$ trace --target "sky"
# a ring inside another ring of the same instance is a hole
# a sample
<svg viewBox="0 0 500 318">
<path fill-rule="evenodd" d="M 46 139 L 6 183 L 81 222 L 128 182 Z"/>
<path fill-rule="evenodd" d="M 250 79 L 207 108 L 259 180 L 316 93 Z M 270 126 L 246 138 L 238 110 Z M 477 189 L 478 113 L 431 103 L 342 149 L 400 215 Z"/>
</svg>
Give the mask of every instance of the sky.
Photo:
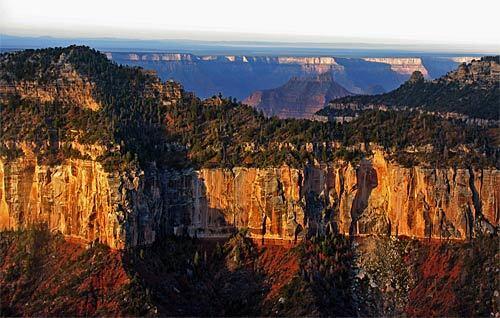
<svg viewBox="0 0 500 318">
<path fill-rule="evenodd" d="M 78 1 L 60 0 L 0 0 L 0 33 L 9 35 L 71 37 L 107 37 L 137 39 L 180 39 L 226 41 L 245 40 L 307 42 L 337 42 L 447 44 L 489 48 L 500 52 L 500 23 L 498 17 L 500 10 L 500 0 L 477 0 L 471 1 L 453 0 L 347 0 L 341 1 L 329 0 L 254 0 L 250 1 L 224 0 L 208 0 L 202 1 L 186 0 L 164 1 L 142 0 L 82 0 Z"/>
</svg>

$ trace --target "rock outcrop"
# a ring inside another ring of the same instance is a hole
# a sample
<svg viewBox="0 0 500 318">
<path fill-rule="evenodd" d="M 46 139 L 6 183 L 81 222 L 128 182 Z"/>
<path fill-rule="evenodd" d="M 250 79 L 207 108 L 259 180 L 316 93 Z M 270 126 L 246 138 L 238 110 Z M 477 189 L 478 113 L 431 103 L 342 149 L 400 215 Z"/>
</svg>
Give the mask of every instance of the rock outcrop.
<svg viewBox="0 0 500 318">
<path fill-rule="evenodd" d="M 22 98 L 20 99 L 41 102 L 52 102 L 56 100 L 72 104 L 79 105 L 83 108 L 87 108 L 96 111 L 102 107 L 99 101 L 95 98 L 96 94 L 96 85 L 91 80 L 80 75 L 68 61 L 66 55 L 62 53 L 58 60 L 53 67 L 57 70 L 57 74 L 50 74 L 56 79 L 53 81 L 42 82 L 35 80 L 25 80 L 16 82 L 15 85 L 10 80 L 4 81 L 13 75 L 7 73 L 1 66 L 0 69 L 0 99 L 0 103 L 8 100 L 9 96 L 18 95 Z M 5 63 L 8 58 L 0 62 Z"/>
<path fill-rule="evenodd" d="M 352 235 L 378 234 L 441 238 L 469 239 L 479 233 L 496 231 L 499 222 L 500 172 L 496 170 L 405 168 L 386 160 L 383 153 L 377 150 L 372 158 L 365 159 L 356 167 L 341 161 L 323 166 L 310 166 L 303 169 L 295 169 L 285 166 L 278 168 L 249 168 L 186 170 L 173 170 L 163 171 L 152 167 L 146 171 L 135 171 L 118 174 L 108 174 L 94 161 L 72 159 L 59 166 L 50 167 L 37 164 L 36 159 L 28 157 L 20 158 L 13 162 L 2 162 L 0 166 L 0 228 L 14 229 L 40 222 L 47 223 L 51 230 L 88 241 L 98 240 L 114 248 L 147 244 L 168 233 L 187 234 L 205 237 L 223 236 L 238 228 L 248 228 L 253 237 L 292 240 L 304 234 L 333 230 Z"/>
<path fill-rule="evenodd" d="M 256 91 L 242 102 L 257 108 L 262 111 L 267 115 L 271 116 L 275 115 L 281 118 L 313 118 L 314 114 L 325 106 L 330 100 L 352 94 L 333 80 L 331 73 L 325 73 L 320 75 L 311 77 L 295 77 L 291 79 L 285 84 L 277 88 L 261 91 Z"/>
<path fill-rule="evenodd" d="M 487 88 L 493 86 L 498 88 L 498 82 L 500 79 L 500 59 L 498 55 L 493 57 L 486 57 L 479 60 L 472 60 L 469 64 L 463 63 L 459 66 L 457 70 L 449 73 L 443 79 L 447 81 L 452 81 L 457 82 L 463 85 L 468 84 L 478 84 L 482 88 Z"/>
<path fill-rule="evenodd" d="M 420 71 L 425 77 L 429 77 L 427 70 L 424 65 L 421 58 L 395 58 L 389 57 L 391 58 L 364 58 L 364 60 L 372 62 L 382 63 L 389 64 L 392 70 L 398 73 L 403 74 L 409 75 L 416 71 Z"/>
</svg>

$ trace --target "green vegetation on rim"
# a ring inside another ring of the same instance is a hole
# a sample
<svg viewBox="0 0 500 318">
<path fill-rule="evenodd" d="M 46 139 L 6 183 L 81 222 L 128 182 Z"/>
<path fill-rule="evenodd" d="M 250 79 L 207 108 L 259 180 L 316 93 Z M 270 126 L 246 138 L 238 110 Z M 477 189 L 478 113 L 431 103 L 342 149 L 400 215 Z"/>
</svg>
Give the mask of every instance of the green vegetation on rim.
<svg viewBox="0 0 500 318">
<path fill-rule="evenodd" d="M 500 55 L 492 57 L 484 57 L 479 61 L 474 61 L 469 64 L 462 64 L 458 69 L 436 80 L 426 81 L 420 72 L 416 71 L 409 80 L 395 90 L 384 94 L 352 96 L 345 97 L 334 100 L 331 104 L 355 104 L 361 107 L 372 105 L 382 105 L 390 107 L 401 107 L 420 108 L 428 111 L 445 112 L 453 112 L 466 115 L 473 118 L 499 120 L 500 88 L 498 84 L 500 68 Z M 327 107 L 317 113 L 326 116 L 331 112 L 331 107 Z"/>
<path fill-rule="evenodd" d="M 158 166 L 175 168 L 190 167 L 278 166 L 284 163 L 294 167 L 300 167 L 315 162 L 330 162 L 338 158 L 354 162 L 364 155 L 359 149 L 360 144 L 376 143 L 384 147 L 399 162 L 406 165 L 425 164 L 432 166 L 498 166 L 498 150 L 495 139 L 496 131 L 469 125 L 457 120 L 449 120 L 416 112 L 368 112 L 352 122 L 344 124 L 315 122 L 306 120 L 267 118 L 250 107 L 220 96 L 202 101 L 191 94 L 183 92 L 175 83 L 161 83 L 159 79 L 138 68 L 123 67 L 109 61 L 104 55 L 85 47 L 72 47 L 5 53 L 0 56 L 0 79 L 3 85 L 17 85 L 31 81 L 40 86 L 57 83 L 65 76 L 62 70 L 69 64 L 84 81 L 93 84 L 92 96 L 102 107 L 92 110 L 57 96 L 53 101 L 24 98 L 18 94 L 6 94 L 2 97 L 0 148 L 2 155 L 13 158 L 21 154 L 15 143 L 25 140 L 34 143 L 40 162 L 54 164 L 67 158 L 87 156 L 72 148 L 70 142 L 102 145 L 105 150 L 98 158 L 110 172 L 133 166 L 145 166 L 153 162 Z M 174 97 L 165 95 L 166 90 L 179 91 L 179 97 L 173 102 Z M 408 151 L 409 147 L 427 149 L 419 152 Z"/>
</svg>

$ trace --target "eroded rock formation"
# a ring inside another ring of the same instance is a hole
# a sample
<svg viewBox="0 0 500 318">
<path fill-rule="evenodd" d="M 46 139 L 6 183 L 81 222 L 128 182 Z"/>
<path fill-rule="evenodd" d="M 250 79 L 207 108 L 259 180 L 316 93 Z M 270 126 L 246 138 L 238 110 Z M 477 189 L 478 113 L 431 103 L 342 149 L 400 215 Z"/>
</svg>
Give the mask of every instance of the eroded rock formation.
<svg viewBox="0 0 500 318">
<path fill-rule="evenodd" d="M 372 62 L 389 64 L 392 70 L 398 73 L 410 75 L 415 71 L 420 71 L 425 77 L 429 77 L 427 70 L 424 65 L 421 58 L 395 58 L 389 57 L 391 58 L 364 58 L 364 60 Z"/>
<path fill-rule="evenodd" d="M 281 118 L 313 118 L 316 112 L 323 108 L 327 103 L 333 99 L 350 95 L 350 92 L 333 80 L 331 73 L 325 73 L 320 75 L 311 77 L 295 77 L 291 79 L 286 83 L 278 88 L 260 91 L 256 91 L 242 102 L 263 111 L 266 115 L 271 116 L 275 115 Z"/>
<path fill-rule="evenodd" d="M 256 91 L 271 89 L 281 86 L 293 77 L 313 76 L 331 72 L 336 81 L 350 92 L 358 94 L 376 94 L 386 92 L 397 88 L 416 70 L 420 71 L 427 77 L 438 77 L 455 68 L 458 62 L 443 58 L 430 60 L 425 58 L 388 58 L 382 59 L 344 58 L 329 56 L 312 56 L 212 55 L 201 55 L 182 53 L 114 52 L 107 54 L 108 58 L 121 64 L 144 67 L 146 69 L 154 69 L 163 80 L 172 79 L 181 82 L 187 90 L 195 92 L 197 96 L 205 98 L 221 93 L 226 96 L 231 96 L 243 100 Z"/>
<path fill-rule="evenodd" d="M 448 74 L 444 79 L 448 81 L 456 81 L 463 85 L 464 84 L 469 84 L 476 83 L 484 87 L 494 86 L 498 86 L 498 82 L 500 78 L 500 62 L 498 56 L 494 57 L 486 58 L 482 60 L 472 60 L 470 64 L 462 63 L 457 70 Z"/>
<path fill-rule="evenodd" d="M 24 80 L 15 83 L 15 85 L 9 80 L 5 81 L 4 78 L 8 78 L 10 74 L 5 73 L 3 69 L 0 69 L 0 77 L 3 77 L 0 81 L 0 102 L 7 101 L 9 96 L 18 94 L 22 100 L 28 100 L 45 103 L 46 102 L 52 102 L 56 100 L 73 104 L 79 105 L 83 108 L 87 108 L 95 111 L 102 107 L 95 97 L 95 83 L 79 74 L 67 60 L 64 52 L 56 63 L 59 73 L 56 80 L 43 82 L 33 80 L 29 81 Z"/>
</svg>

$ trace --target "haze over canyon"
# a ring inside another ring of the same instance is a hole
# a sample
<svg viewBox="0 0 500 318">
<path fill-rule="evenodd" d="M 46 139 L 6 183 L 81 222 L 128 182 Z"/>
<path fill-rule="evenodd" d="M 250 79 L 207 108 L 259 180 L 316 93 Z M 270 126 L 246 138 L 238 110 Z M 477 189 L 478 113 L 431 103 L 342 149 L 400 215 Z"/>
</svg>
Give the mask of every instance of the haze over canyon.
<svg viewBox="0 0 500 318">
<path fill-rule="evenodd" d="M 310 118 L 333 98 L 356 94 L 371 94 L 387 92 L 396 88 L 410 77 L 413 71 L 421 71 L 426 78 L 436 78 L 455 68 L 460 62 L 469 61 L 474 57 L 450 57 L 436 56 L 414 57 L 394 57 L 340 58 L 329 56 L 276 56 L 224 55 L 197 55 L 185 53 L 138 53 L 106 52 L 108 58 L 122 64 L 141 67 L 155 71 L 163 80 L 172 79 L 181 83 L 186 90 L 195 92 L 199 97 L 210 97 L 219 93 L 242 100 L 267 114 L 287 118 Z"/>
</svg>

